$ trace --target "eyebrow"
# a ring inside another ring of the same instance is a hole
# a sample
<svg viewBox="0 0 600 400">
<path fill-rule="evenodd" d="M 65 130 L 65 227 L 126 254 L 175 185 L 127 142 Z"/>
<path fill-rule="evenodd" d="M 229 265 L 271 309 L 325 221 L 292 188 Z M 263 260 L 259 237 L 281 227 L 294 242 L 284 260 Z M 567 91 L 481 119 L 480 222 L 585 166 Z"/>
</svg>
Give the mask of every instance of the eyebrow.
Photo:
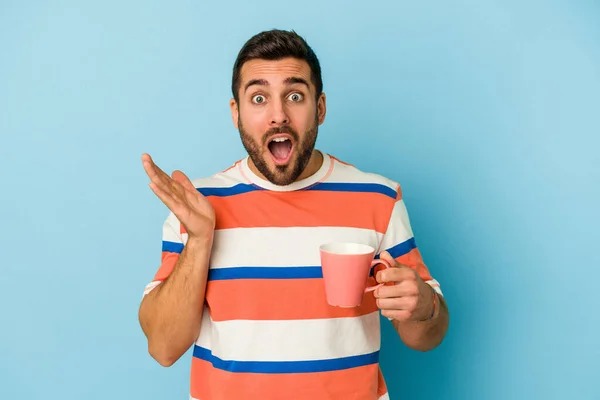
<svg viewBox="0 0 600 400">
<path fill-rule="evenodd" d="M 307 88 L 311 88 L 310 87 L 308 83 L 304 78 L 298 77 L 289 77 L 285 79 L 283 83 L 287 85 L 296 84 L 302 84 L 306 86 Z M 267 80 L 263 79 L 253 79 L 248 82 L 245 86 L 244 91 L 247 91 L 249 87 L 254 85 L 265 86 L 269 86 L 269 82 Z"/>
<path fill-rule="evenodd" d="M 285 85 L 286 84 L 297 84 L 297 83 L 305 85 L 308 89 L 309 87 L 309 86 L 308 82 L 304 79 L 300 77 L 289 77 L 284 80 Z"/>
<path fill-rule="evenodd" d="M 254 85 L 265 86 L 269 86 L 269 82 L 263 79 L 252 79 L 254 80 L 250 80 L 245 86 L 244 92 L 245 91 L 247 91 L 249 87 Z"/>
</svg>

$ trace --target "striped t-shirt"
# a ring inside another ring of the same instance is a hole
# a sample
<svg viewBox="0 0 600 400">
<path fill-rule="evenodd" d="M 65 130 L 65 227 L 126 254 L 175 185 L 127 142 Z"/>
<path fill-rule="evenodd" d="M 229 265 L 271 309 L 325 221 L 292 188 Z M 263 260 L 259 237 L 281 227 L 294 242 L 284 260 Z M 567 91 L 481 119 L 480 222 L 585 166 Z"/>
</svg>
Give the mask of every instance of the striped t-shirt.
<svg viewBox="0 0 600 400">
<path fill-rule="evenodd" d="M 416 246 L 399 185 L 379 175 L 367 173 L 324 153 L 323 165 L 314 175 L 285 187 L 277 186 L 255 175 L 248 166 L 248 157 L 212 177 L 193 181 L 194 185 L 213 205 L 217 217 L 201 329 L 193 350 L 190 381 L 190 399 L 205 400 L 259 399 L 263 400 L 388 399 L 387 388 L 379 366 L 380 334 L 380 314 L 372 293 L 367 293 L 361 305 L 355 308 L 341 308 L 327 305 L 321 271 L 319 245 L 330 242 L 344 241 L 368 244 L 377 250 L 377 256 L 385 249 L 398 261 L 417 270 L 420 276 L 441 294 L 438 283 L 432 278 Z M 162 263 L 152 282 L 146 287 L 145 294 L 169 277 L 186 242 L 187 234 L 174 215 L 170 214 L 163 227 Z M 368 285 L 377 284 L 371 276 Z"/>
</svg>

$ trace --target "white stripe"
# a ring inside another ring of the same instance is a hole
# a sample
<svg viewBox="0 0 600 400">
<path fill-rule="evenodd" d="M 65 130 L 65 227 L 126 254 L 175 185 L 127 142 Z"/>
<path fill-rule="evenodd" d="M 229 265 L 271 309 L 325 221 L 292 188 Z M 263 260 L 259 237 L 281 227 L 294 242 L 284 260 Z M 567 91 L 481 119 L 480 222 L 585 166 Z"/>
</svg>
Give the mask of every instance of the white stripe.
<svg viewBox="0 0 600 400">
<path fill-rule="evenodd" d="M 162 234 L 162 241 L 168 241 L 178 243 L 182 243 L 182 238 L 180 232 L 180 223 L 176 216 L 171 212 L 170 212 L 163 225 Z"/>
<path fill-rule="evenodd" d="M 383 185 L 388 187 L 394 191 L 398 190 L 398 184 L 395 182 L 383 176 L 377 174 L 365 172 L 357 169 L 354 167 L 343 164 L 336 161 L 335 166 L 331 175 L 327 180 L 327 182 L 352 183 L 370 183 Z"/>
<path fill-rule="evenodd" d="M 438 281 L 434 279 L 424 282 L 430 285 L 440 296 L 443 296 L 440 285 Z"/>
<path fill-rule="evenodd" d="M 239 320 L 216 322 L 211 320 L 208 312 L 204 312 L 200 335 L 196 342 L 198 346 L 211 350 L 213 355 L 224 360 L 247 361 L 299 361 L 332 359 L 372 353 L 380 349 L 380 317 L 378 311 L 361 317 L 305 320 L 265 320 L 261 321 Z"/>
<path fill-rule="evenodd" d="M 224 172 L 220 172 L 210 177 L 198 178 L 191 181 L 195 188 L 228 188 L 233 187 L 239 184 L 243 184 L 247 183 L 241 174 L 239 169 L 239 165 L 234 164 Z"/>
<path fill-rule="evenodd" d="M 211 268 L 222 268 L 242 266 L 317 266 L 321 265 L 319 246 L 325 243 L 337 241 L 348 241 L 368 244 L 377 249 L 383 235 L 373 230 L 356 228 L 338 227 L 292 227 L 290 228 L 239 228 L 220 230 L 215 231 L 215 234 L 211 256 Z"/>
<path fill-rule="evenodd" d="M 390 219 L 390 222 L 384 237 L 381 243 L 380 251 L 383 251 L 412 238 L 413 234 L 405 204 L 403 200 L 401 200 L 396 202 Z"/>
<path fill-rule="evenodd" d="M 159 285 L 162 281 L 152 281 L 145 287 L 144 292 L 143 291 L 144 296 L 151 292 L 151 291 Z"/>
<path fill-rule="evenodd" d="M 336 183 L 367 183 L 380 184 L 388 187 L 394 191 L 398 190 L 398 183 L 382 175 L 366 172 L 340 162 L 334 161 L 334 167 L 331 175 L 327 178 L 327 182 Z M 241 159 L 241 164 L 238 164 L 224 172 L 217 173 L 211 177 L 200 178 L 192 180 L 192 184 L 197 188 L 228 188 L 233 187 L 241 183 L 246 184 L 248 183 L 241 172 L 242 165 L 247 162 L 247 158 Z M 325 153 L 324 163 L 328 164 L 330 159 L 328 154 Z M 284 191 L 292 189 L 293 185 L 289 188 L 281 187 L 277 189 Z"/>
</svg>

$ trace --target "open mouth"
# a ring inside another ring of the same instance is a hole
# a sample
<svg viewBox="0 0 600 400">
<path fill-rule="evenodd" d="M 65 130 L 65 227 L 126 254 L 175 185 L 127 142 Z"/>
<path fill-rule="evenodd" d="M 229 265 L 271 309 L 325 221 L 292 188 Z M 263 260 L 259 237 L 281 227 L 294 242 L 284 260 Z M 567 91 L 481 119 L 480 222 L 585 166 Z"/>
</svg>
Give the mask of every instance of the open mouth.
<svg viewBox="0 0 600 400">
<path fill-rule="evenodd" d="M 271 138 L 268 144 L 268 147 L 273 159 L 276 164 L 281 165 L 286 164 L 289 160 L 292 154 L 293 144 L 290 135 L 278 135 Z"/>
</svg>

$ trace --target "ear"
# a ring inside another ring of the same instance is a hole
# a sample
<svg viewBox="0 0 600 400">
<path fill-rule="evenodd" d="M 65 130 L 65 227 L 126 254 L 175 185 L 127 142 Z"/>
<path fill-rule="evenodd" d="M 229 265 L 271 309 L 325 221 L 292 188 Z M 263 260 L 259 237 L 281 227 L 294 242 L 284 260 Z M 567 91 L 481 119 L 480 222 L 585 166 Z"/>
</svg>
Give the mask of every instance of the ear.
<svg viewBox="0 0 600 400">
<path fill-rule="evenodd" d="M 239 107 L 234 97 L 230 101 L 230 106 L 232 119 L 235 129 L 239 129 L 238 125 L 239 115 Z"/>
<path fill-rule="evenodd" d="M 319 97 L 317 105 L 318 119 L 319 126 L 320 125 L 324 122 L 326 114 L 326 97 L 324 93 L 322 93 Z"/>
</svg>

